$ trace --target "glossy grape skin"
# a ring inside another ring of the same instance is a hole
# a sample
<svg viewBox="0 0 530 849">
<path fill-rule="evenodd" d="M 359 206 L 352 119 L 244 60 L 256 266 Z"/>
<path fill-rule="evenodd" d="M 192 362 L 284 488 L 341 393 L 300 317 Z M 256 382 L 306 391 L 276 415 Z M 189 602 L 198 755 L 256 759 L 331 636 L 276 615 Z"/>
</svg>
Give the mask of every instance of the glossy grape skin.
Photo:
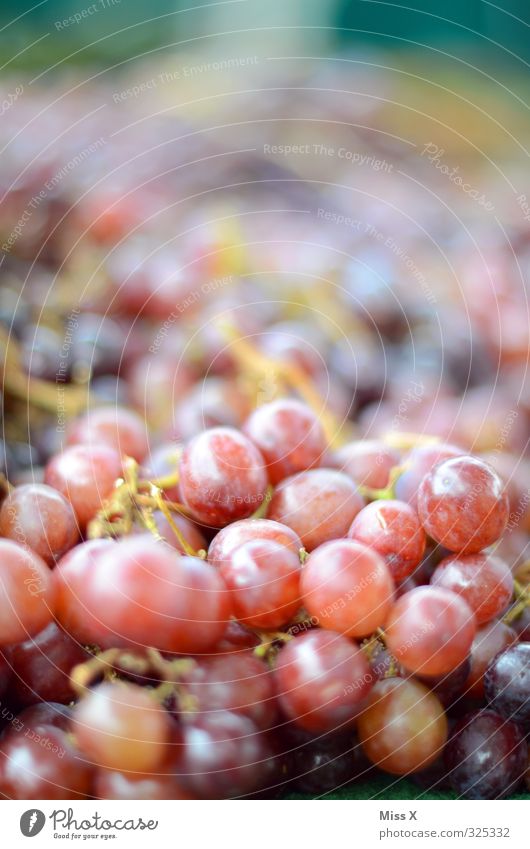
<svg viewBox="0 0 530 849">
<path fill-rule="evenodd" d="M 192 439 L 184 449 L 179 463 L 181 492 L 183 501 L 190 511 L 194 519 L 206 525 L 220 528 L 234 521 L 250 516 L 263 502 L 267 485 L 267 477 L 263 459 L 259 451 L 247 437 L 234 429 L 218 427 L 205 431 Z"/>
<path fill-rule="evenodd" d="M 442 750 L 447 738 L 447 722 L 443 708 L 439 700 L 426 686 L 412 679 L 390 678 L 377 682 L 370 693 L 365 708 L 358 719 L 358 735 L 366 755 L 379 768 L 394 775 L 403 775 L 423 769 L 435 760 Z"/>
<path fill-rule="evenodd" d="M 478 625 L 482 625 L 501 615 L 506 611 L 513 596 L 514 583 L 510 568 L 499 558 L 490 554 L 474 554 L 472 555 L 456 555 L 443 559 L 435 570 L 430 581 L 431 585 L 445 588 L 458 594 L 465 600 L 473 612 Z"/>
<path fill-rule="evenodd" d="M 87 693 L 73 710 L 72 728 L 79 747 L 90 761 L 101 767 L 121 771 L 148 771 L 156 769 L 168 756 L 171 727 L 170 717 L 145 688 L 132 684 L 104 682 Z"/>
<path fill-rule="evenodd" d="M 310 615 L 316 619 L 321 627 L 355 637 L 366 637 L 384 624 L 394 600 L 394 585 L 390 572 L 381 557 L 373 550 L 353 540 L 336 540 L 324 544 L 310 554 L 304 566 L 301 584 L 304 605 Z"/>
<path fill-rule="evenodd" d="M 311 732 L 342 730 L 352 723 L 372 685 L 373 681 L 366 658 L 358 647 L 344 636 L 331 631 L 312 630 L 294 638 L 283 647 L 276 660 L 274 675 L 279 702 L 286 715 L 302 728 Z"/>
<path fill-rule="evenodd" d="M 404 459 L 403 464 L 405 468 L 395 484 L 395 498 L 407 502 L 417 510 L 418 491 L 424 477 L 438 464 L 445 460 L 461 456 L 465 453 L 462 449 L 448 443 L 439 443 L 432 445 L 416 446 Z"/>
<path fill-rule="evenodd" d="M 21 641 L 33 636 L 43 629 L 53 619 L 56 597 L 53 574 L 44 561 L 36 554 L 11 540 L 0 539 L 0 646 Z"/>
<path fill-rule="evenodd" d="M 443 675 L 455 669 L 469 654 L 476 629 L 473 613 L 462 598 L 445 589 L 433 587 L 418 587 L 400 597 L 392 608 L 385 627 L 385 639 L 389 649 L 400 663 L 409 671 L 423 675 L 436 676 Z"/>
<path fill-rule="evenodd" d="M 419 564 L 424 554 L 426 545 L 426 535 L 413 508 L 404 502 L 393 500 L 384 500 L 371 502 L 359 512 L 353 521 L 348 532 L 348 537 L 361 543 L 376 551 L 384 560 L 396 582 L 400 582 L 410 575 Z"/>
<path fill-rule="evenodd" d="M 284 524 L 267 519 L 248 519 L 235 522 L 225 527 L 213 538 L 208 550 L 208 561 L 213 565 L 219 567 L 224 563 L 229 561 L 232 553 L 237 547 L 254 540 L 272 540 L 289 548 L 294 554 L 298 554 L 302 546 L 302 542 L 297 534 L 290 528 Z"/>
<path fill-rule="evenodd" d="M 524 774 L 527 764 L 528 756 L 527 745 L 521 732 L 515 723 L 509 721 L 490 710 L 483 710 L 463 716 L 453 731 L 445 752 L 445 761 L 449 774 L 450 785 L 460 798 L 471 799 L 495 799 L 504 798 L 516 789 Z"/>
<path fill-rule="evenodd" d="M 9 538 L 34 551 L 50 566 L 76 544 L 80 535 L 74 513 L 70 504 L 58 491 L 47 485 L 29 483 L 12 490 L 3 502 L 0 511 L 0 536 Z"/>
<path fill-rule="evenodd" d="M 182 556 L 165 544 L 143 535 L 123 539 L 90 557 L 84 557 L 82 561 L 64 559 L 54 571 L 59 589 L 57 616 L 60 622 L 75 638 L 104 647 L 149 645 L 163 651 L 194 653 L 210 650 L 223 635 L 231 612 L 230 596 L 218 572 L 208 564 L 196 558 Z"/>
<path fill-rule="evenodd" d="M 285 479 L 277 486 L 269 506 L 268 518 L 285 524 L 297 533 L 307 551 L 311 551 L 325 542 L 345 536 L 354 518 L 365 504 L 351 479 L 336 470 L 320 468 L 303 472 Z"/>
<path fill-rule="evenodd" d="M 254 411 L 242 426 L 243 431 L 259 449 L 265 460 L 269 481 L 274 485 L 292 474 L 318 466 L 327 448 L 327 442 L 323 428 L 314 412 L 304 404 L 294 399 L 286 398 L 263 404 Z"/>
<path fill-rule="evenodd" d="M 92 769 L 79 752 L 73 747 L 67 734 L 58 727 L 44 724 L 18 731 L 16 729 L 10 730 L 0 742 L 0 793 L 9 799 L 37 799 L 62 800 L 83 798 L 90 794 L 92 777 Z"/>
<path fill-rule="evenodd" d="M 484 675 L 489 664 L 497 654 L 515 642 L 517 638 L 513 629 L 502 621 L 493 620 L 477 630 L 472 644 L 470 657 L 471 665 L 469 676 L 466 685 L 466 691 L 469 696 L 480 698 L 484 696 Z"/>
<path fill-rule="evenodd" d="M 520 642 L 509 647 L 495 657 L 486 670 L 484 678 L 484 687 L 485 695 L 491 709 L 502 716 L 515 722 L 523 729 L 529 728 L 530 720 L 530 642 Z"/>
<path fill-rule="evenodd" d="M 301 607 L 300 579 L 302 572 L 299 557 L 286 547 L 271 540 L 255 540 L 246 543 L 234 550 L 229 561 L 222 564 L 219 571 L 231 595 L 232 606 L 235 617 L 246 626 L 262 629 L 276 629 L 288 623 Z"/>
<path fill-rule="evenodd" d="M 52 621 L 43 631 L 26 641 L 10 647 L 6 650 L 13 673 L 13 680 L 11 693 L 20 706 L 28 706 L 40 701 L 51 701 L 67 703 L 75 699 L 75 694 L 70 685 L 70 672 L 74 666 L 87 660 L 89 656 L 83 647 L 73 640 Z"/>
<path fill-rule="evenodd" d="M 319 796 L 341 788 L 359 778 L 366 778 L 371 770 L 371 765 L 364 754 L 355 732 L 351 730 L 345 733 L 330 733 L 317 736 L 311 735 L 298 729 L 297 733 L 290 733 L 287 739 L 289 746 L 290 770 L 295 788 L 298 792 Z"/>
<path fill-rule="evenodd" d="M 252 793 L 260 788 L 268 777 L 271 752 L 265 736 L 248 717 L 228 711 L 222 711 L 208 716 L 198 717 L 195 721 L 184 724 L 182 728 L 182 745 L 173 763 L 173 773 L 177 782 L 191 792 L 203 799 L 222 799 L 235 798 Z"/>
<path fill-rule="evenodd" d="M 113 800 L 136 800 L 140 801 L 153 800 L 181 800 L 194 798 L 191 794 L 182 789 L 172 775 L 156 774 L 145 774 L 133 772 L 129 773 L 110 770 L 98 769 L 94 781 L 94 794 L 97 798 Z"/>
<path fill-rule="evenodd" d="M 343 446 L 334 452 L 333 459 L 333 465 L 348 475 L 358 485 L 366 486 L 371 489 L 382 489 L 388 486 L 391 469 L 399 465 L 400 457 L 396 451 L 382 441 L 374 440 L 360 440 L 355 442 L 351 442 Z"/>
<path fill-rule="evenodd" d="M 110 446 L 101 444 L 91 446 L 79 445 L 72 446 L 50 459 L 45 469 L 44 482 L 58 491 L 71 503 L 77 519 L 82 531 L 101 508 L 104 501 L 112 492 L 115 482 L 122 475 L 122 464 L 119 454 Z"/>
<path fill-rule="evenodd" d="M 172 518 L 186 541 L 196 553 L 207 549 L 207 545 L 205 537 L 197 525 L 185 516 L 177 513 L 172 513 Z M 161 511 L 153 511 L 152 517 L 160 534 L 167 543 L 178 551 L 184 554 L 184 548 L 168 520 Z"/>
<path fill-rule="evenodd" d="M 252 651 L 246 650 L 207 658 L 197 658 L 193 669 L 182 677 L 185 693 L 194 699 L 193 711 L 190 718 L 194 720 L 199 715 L 208 717 L 226 710 L 244 715 L 253 721 L 258 728 L 263 729 L 271 727 L 277 718 L 278 713 L 272 672 L 264 662 L 253 655 Z"/>
<path fill-rule="evenodd" d="M 80 418 L 73 421 L 67 429 L 67 445 L 98 445 L 105 444 L 112 448 L 122 456 L 129 456 L 141 463 L 150 449 L 145 424 L 141 417 L 135 412 L 123 407 L 109 406 L 103 406 L 91 410 Z"/>
<path fill-rule="evenodd" d="M 452 551 L 464 554 L 472 554 L 482 550 L 498 540 L 506 527 L 509 510 L 508 498 L 501 480 L 493 468 L 477 458 L 463 456 L 441 462 L 423 479 L 418 492 L 418 509 L 421 521 L 427 533 L 436 541 Z"/>
</svg>

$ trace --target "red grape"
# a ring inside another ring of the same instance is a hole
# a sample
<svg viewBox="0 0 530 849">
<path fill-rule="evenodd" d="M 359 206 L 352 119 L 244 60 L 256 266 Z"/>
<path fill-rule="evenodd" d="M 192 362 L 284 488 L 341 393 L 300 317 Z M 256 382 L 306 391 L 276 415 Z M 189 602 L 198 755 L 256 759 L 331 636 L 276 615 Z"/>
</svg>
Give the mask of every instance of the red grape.
<svg viewBox="0 0 530 849">
<path fill-rule="evenodd" d="M 235 617 L 247 626 L 264 629 L 275 629 L 287 624 L 301 606 L 300 584 L 301 568 L 299 557 L 285 546 L 271 540 L 254 540 L 244 544 L 233 551 L 228 562 L 224 562 L 221 567 L 221 574 L 230 593 Z"/>
<path fill-rule="evenodd" d="M 425 551 L 426 536 L 415 510 L 404 502 L 392 500 L 383 500 L 370 503 L 357 514 L 348 532 L 349 537 L 375 550 L 384 560 L 395 580 L 400 582 L 410 575 L 419 564 Z"/>
<path fill-rule="evenodd" d="M 418 492 L 418 508 L 421 521 L 428 535 L 451 551 L 469 554 L 479 552 L 499 539 L 507 524 L 509 508 L 508 498 L 501 480 L 495 471 L 481 460 L 468 456 L 464 456 L 444 461 L 438 465 L 423 479 Z"/>
<path fill-rule="evenodd" d="M 103 799 L 128 801 L 129 800 L 175 800 L 194 799 L 192 795 L 182 789 L 172 775 L 155 774 L 130 773 L 101 769 L 96 772 L 94 791 L 97 798 Z"/>
<path fill-rule="evenodd" d="M 365 656 L 355 644 L 342 635 L 331 631 L 313 630 L 292 639 L 286 644 L 278 655 L 274 672 L 279 702 L 285 713 L 301 727 L 312 732 L 338 730 L 352 723 L 373 683 L 373 679 Z"/>
<path fill-rule="evenodd" d="M 45 563 L 38 555 L 10 540 L 0 539 L 0 646 L 21 641 L 33 636 L 43 629 L 53 618 L 56 596 L 53 574 Z"/>
<path fill-rule="evenodd" d="M 501 717 L 489 709 L 469 714 L 461 719 L 453 731 L 445 752 L 446 767 L 449 771 L 449 780 L 453 789 L 461 798 L 472 799 L 494 799 L 503 798 L 515 789 L 522 779 L 527 767 L 528 755 L 527 746 L 523 736 L 516 724 Z"/>
<path fill-rule="evenodd" d="M 180 463 L 180 487 L 183 501 L 197 521 L 215 527 L 222 527 L 236 520 L 247 517 L 259 507 L 265 497 L 267 478 L 263 458 L 258 450 L 249 439 L 235 429 L 218 427 L 205 431 L 197 436 L 184 448 Z"/>
<path fill-rule="evenodd" d="M 268 518 L 285 524 L 297 533 L 306 549 L 310 551 L 325 542 L 345 536 L 354 518 L 365 504 L 351 479 L 344 474 L 335 470 L 322 468 L 299 473 L 282 481 L 277 487 L 269 506 Z"/>
<path fill-rule="evenodd" d="M 267 471 L 270 482 L 274 484 L 297 472 L 306 470 L 318 465 L 327 448 L 325 433 L 316 415 L 309 407 L 294 399 L 286 398 L 264 404 L 256 409 L 243 425 L 243 430 L 246 434 L 259 449 L 267 465 Z"/>
<path fill-rule="evenodd" d="M 350 540 L 336 540 L 324 544 L 310 554 L 303 569 L 301 586 L 304 604 L 308 612 L 322 627 L 356 637 L 364 637 L 383 625 L 394 599 L 394 586 L 392 578 L 383 560 L 376 552 L 361 544 Z"/>
<path fill-rule="evenodd" d="M 103 406 L 91 410 L 80 418 L 73 421 L 67 431 L 67 441 L 69 445 L 77 445 L 81 444 L 95 446 L 105 444 L 116 450 L 120 455 L 132 457 L 140 463 L 148 452 L 149 446 L 145 423 L 139 415 L 125 407 Z"/>
<path fill-rule="evenodd" d="M 73 746 L 68 735 L 62 729 L 49 725 L 44 724 L 29 728 L 9 731 L 2 740 L 0 746 L 0 792 L 9 799 L 30 800 L 36 799 L 49 800 L 66 800 L 83 798 L 90 794 L 92 775 L 92 769 Z"/>
<path fill-rule="evenodd" d="M 434 587 L 418 587 L 403 595 L 397 600 L 390 613 L 385 626 L 385 637 L 388 648 L 400 663 L 411 672 L 432 676 L 442 675 L 453 670 L 463 662 L 469 653 L 476 628 L 474 616 L 468 605 L 461 597 L 446 589 Z"/>
<path fill-rule="evenodd" d="M 69 502 L 54 488 L 43 484 L 27 484 L 13 489 L 4 501 L 0 509 L 0 536 L 9 538 L 32 550 L 51 566 L 78 542 L 79 534 L 75 515 Z"/>
<path fill-rule="evenodd" d="M 366 706 L 358 720 L 359 739 L 368 758 L 383 771 L 398 775 L 404 775 L 424 768 L 434 761 L 442 750 L 447 738 L 447 722 L 443 708 L 437 697 L 425 685 L 411 679 L 389 678 L 377 682 L 369 695 Z"/>
<path fill-rule="evenodd" d="M 468 695 L 478 698 L 484 697 L 484 674 L 492 659 L 501 651 L 514 643 L 517 638 L 511 627 L 501 621 L 493 620 L 477 630 L 472 644 L 470 657 L 471 665 L 469 676 L 466 685 L 466 691 Z"/>
<path fill-rule="evenodd" d="M 171 727 L 171 719 L 162 707 L 151 697 L 146 689 L 132 684 L 105 682 L 88 692 L 74 708 L 72 726 L 79 747 L 92 762 L 108 769 L 143 772 L 155 769 L 167 758 Z"/>
<path fill-rule="evenodd" d="M 208 550 L 208 561 L 219 568 L 224 562 L 229 562 L 232 552 L 241 545 L 247 542 L 255 540 L 272 540 L 289 548 L 294 554 L 298 554 L 302 546 L 302 542 L 297 534 L 292 529 L 285 525 L 268 519 L 248 519 L 235 522 L 222 529 L 213 539 Z"/>
<path fill-rule="evenodd" d="M 86 660 L 88 656 L 86 651 L 52 621 L 46 628 L 34 637 L 7 649 L 7 654 L 13 673 L 12 693 L 19 705 L 29 705 L 42 700 L 68 703 L 74 699 L 75 695 L 70 685 L 70 672 L 74 666 Z"/>
<path fill-rule="evenodd" d="M 399 465 L 400 457 L 396 451 L 383 442 L 375 440 L 361 440 L 344 445 L 334 453 L 333 464 L 348 475 L 357 484 L 373 489 L 382 489 L 388 486 L 391 469 Z"/>
<path fill-rule="evenodd" d="M 107 445 L 76 445 L 53 457 L 48 463 L 45 469 L 45 483 L 59 491 L 71 504 L 82 530 L 101 508 L 104 500 L 111 494 L 115 481 L 122 475 L 122 464 L 119 454 L 112 448 Z"/>
<path fill-rule="evenodd" d="M 421 445 L 414 448 L 404 459 L 405 470 L 399 477 L 395 486 L 395 494 L 398 499 L 410 503 L 416 510 L 417 504 L 418 490 L 423 479 L 435 466 L 445 460 L 461 456 L 465 453 L 461 448 L 445 443 L 439 443 L 432 445 Z"/>
<path fill-rule="evenodd" d="M 212 648 L 223 635 L 230 615 L 230 596 L 217 570 L 197 558 L 182 556 L 165 544 L 143 535 L 121 540 L 80 560 L 65 558 L 54 571 L 59 588 L 58 617 L 65 628 L 81 641 L 93 642 L 103 647 L 119 645 L 149 645 L 164 651 L 185 652 L 201 652 Z"/>
<path fill-rule="evenodd" d="M 514 583 L 510 568 L 499 558 L 490 554 L 473 554 L 471 555 L 456 555 L 443 559 L 435 570 L 431 578 L 431 585 L 445 588 L 458 594 L 466 601 L 473 612 L 479 626 L 502 614 L 508 607 L 513 594 Z"/>
<path fill-rule="evenodd" d="M 520 642 L 507 648 L 493 659 L 486 671 L 484 679 L 484 688 L 486 697 L 492 709 L 502 716 L 519 724 L 523 729 L 527 729 L 530 723 L 530 643 Z"/>
</svg>

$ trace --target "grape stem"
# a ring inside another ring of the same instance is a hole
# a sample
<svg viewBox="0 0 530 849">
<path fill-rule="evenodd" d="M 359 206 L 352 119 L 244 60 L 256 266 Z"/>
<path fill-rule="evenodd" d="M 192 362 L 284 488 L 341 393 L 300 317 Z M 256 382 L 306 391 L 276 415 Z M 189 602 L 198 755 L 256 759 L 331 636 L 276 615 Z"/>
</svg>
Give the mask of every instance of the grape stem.
<svg viewBox="0 0 530 849">
<path fill-rule="evenodd" d="M 358 486 L 358 490 L 361 495 L 371 501 L 382 500 L 391 500 L 395 498 L 395 486 L 399 477 L 408 469 L 408 464 L 403 464 L 392 467 L 389 474 L 389 481 L 387 486 L 381 489 L 377 489 L 361 485 Z"/>
<path fill-rule="evenodd" d="M 508 625 L 520 616 L 529 605 L 530 607 L 530 585 L 523 586 L 519 581 L 514 580 L 514 588 L 515 602 L 513 605 L 503 618 L 503 622 Z"/>
</svg>

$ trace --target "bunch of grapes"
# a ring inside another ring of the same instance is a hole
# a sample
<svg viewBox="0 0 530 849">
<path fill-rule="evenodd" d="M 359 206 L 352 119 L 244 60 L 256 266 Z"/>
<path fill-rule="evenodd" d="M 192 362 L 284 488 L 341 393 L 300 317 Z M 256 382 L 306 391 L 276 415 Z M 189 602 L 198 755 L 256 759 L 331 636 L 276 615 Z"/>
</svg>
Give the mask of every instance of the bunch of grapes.
<svg viewBox="0 0 530 849">
<path fill-rule="evenodd" d="M 407 777 L 469 799 L 498 799 L 530 787 L 527 738 L 530 727 L 530 573 L 526 564 L 530 513 L 527 493 L 530 404 L 524 384 L 529 335 L 507 250 L 490 261 L 498 289 L 481 288 L 452 229 L 452 217 L 435 220 L 449 248 L 470 308 L 465 322 L 454 292 L 439 287 L 436 313 L 426 310 L 395 254 L 383 263 L 369 230 L 357 234 L 355 263 L 345 251 L 345 234 L 295 210 L 332 203 L 257 157 L 241 154 L 236 171 L 224 149 L 169 118 L 157 127 L 158 155 L 147 162 L 134 151 L 152 146 L 151 130 L 135 120 L 133 140 L 107 146 L 90 160 L 90 181 L 81 167 L 44 198 L 16 239 L 9 237 L 26 206 L 62 163 L 59 141 L 38 168 L 39 132 L 10 154 L 25 180 L 5 187 L 0 235 L 9 248 L 0 267 L 0 334 L 3 438 L 0 465 L 0 792 L 7 799 L 199 799 L 283 797 L 294 792 L 320 796 L 380 774 Z M 58 106 L 53 136 L 81 121 L 71 104 Z M 223 203 L 238 214 L 225 216 L 207 196 L 213 180 L 224 187 Z M 119 135 L 119 108 L 105 119 L 105 135 Z M 518 234 L 516 259 L 528 262 L 528 234 Z M 434 223 L 431 206 L 412 196 L 424 224 Z M 392 220 L 393 231 L 407 243 L 411 223 Z M 387 173 L 390 197 L 398 177 Z M 94 132 L 104 119 L 93 109 Z M 358 214 L 373 215 L 367 199 Z M 507 427 L 505 412 L 519 404 Z"/>
</svg>

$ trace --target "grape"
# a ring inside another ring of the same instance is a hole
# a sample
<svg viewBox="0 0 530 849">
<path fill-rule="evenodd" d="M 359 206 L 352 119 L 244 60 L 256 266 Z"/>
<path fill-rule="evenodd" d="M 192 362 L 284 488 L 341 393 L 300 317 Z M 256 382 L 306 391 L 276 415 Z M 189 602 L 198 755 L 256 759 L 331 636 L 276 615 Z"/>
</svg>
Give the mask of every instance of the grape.
<svg viewBox="0 0 530 849">
<path fill-rule="evenodd" d="M 484 674 L 491 661 L 498 653 L 514 643 L 516 639 L 516 635 L 510 626 L 501 621 L 493 620 L 477 630 L 471 648 L 471 667 L 465 691 L 472 697 L 482 697 L 484 693 Z"/>
<path fill-rule="evenodd" d="M 198 659 L 192 670 L 182 678 L 185 691 L 194 701 L 192 719 L 199 714 L 208 716 L 226 710 L 243 714 L 253 721 L 258 728 L 265 729 L 273 725 L 277 717 L 277 707 L 271 670 L 258 658 L 247 651 Z"/>
<path fill-rule="evenodd" d="M 293 639 L 285 645 L 278 656 L 274 673 L 279 702 L 284 712 L 302 728 L 312 732 L 338 730 L 352 723 L 373 682 L 368 663 L 361 650 L 352 642 L 342 635 L 329 631 L 312 630 Z"/>
<path fill-rule="evenodd" d="M 47 800 L 65 800 L 83 798 L 90 794 L 92 775 L 92 770 L 73 746 L 68 735 L 58 727 L 42 724 L 22 731 L 12 730 L 5 735 L 0 744 L 0 793 L 9 799 L 30 800 L 36 799 Z"/>
<path fill-rule="evenodd" d="M 445 760 L 449 775 L 449 781 L 454 791 L 462 798 L 482 800 L 503 798 L 516 789 L 524 774 L 528 759 L 527 746 L 523 736 L 516 725 L 490 710 L 483 710 L 469 714 L 460 720 L 453 731 L 445 752 Z"/>
<path fill-rule="evenodd" d="M 107 445 L 78 445 L 68 448 L 60 454 L 53 456 L 45 468 L 44 482 L 60 492 L 71 504 L 82 530 L 101 508 L 104 501 L 111 494 L 115 481 L 122 475 L 122 466 L 119 454 Z"/>
<path fill-rule="evenodd" d="M 52 621 L 45 629 L 29 640 L 10 647 L 6 650 L 13 673 L 12 693 L 19 705 L 30 705 L 41 700 L 69 703 L 75 696 L 70 684 L 69 675 L 74 666 L 85 661 L 88 656 L 86 651 Z"/>
<path fill-rule="evenodd" d="M 146 426 L 138 414 L 126 408 L 113 406 L 103 406 L 90 411 L 80 418 L 73 421 L 67 429 L 67 441 L 69 445 L 83 445 L 97 446 L 104 444 L 112 448 L 121 455 L 132 457 L 140 463 L 148 452 L 149 447 L 148 438 L 146 434 Z"/>
<path fill-rule="evenodd" d="M 271 751 L 264 734 L 260 732 L 248 717 L 227 711 L 222 711 L 208 716 L 200 716 L 193 722 L 184 724 L 182 728 L 183 744 L 175 760 L 173 769 L 176 780 L 189 791 L 204 799 L 232 798 L 250 794 L 263 786 L 268 774 Z"/>
<path fill-rule="evenodd" d="M 289 548 L 294 554 L 298 554 L 302 546 L 301 540 L 293 530 L 285 525 L 268 519 L 248 519 L 235 522 L 222 529 L 213 539 L 208 550 L 208 561 L 219 568 L 224 562 L 229 562 L 232 552 L 238 547 L 251 540 L 272 540 Z"/>
<path fill-rule="evenodd" d="M 412 679 L 390 678 L 377 682 L 370 693 L 365 707 L 358 720 L 359 739 L 368 758 L 383 771 L 398 775 L 403 775 L 425 768 L 435 760 L 442 750 L 447 738 L 447 722 L 443 708 L 437 697 L 424 685 Z"/>
<path fill-rule="evenodd" d="M 0 538 L 0 646 L 22 641 L 38 633 L 53 619 L 56 596 L 52 573 L 43 560 L 35 553 L 10 540 Z"/>
<path fill-rule="evenodd" d="M 57 615 L 64 628 L 80 641 L 93 642 L 103 647 L 149 645 L 164 651 L 191 653 L 210 650 L 223 635 L 230 615 L 230 596 L 216 569 L 197 558 L 182 556 L 165 544 L 144 535 L 121 540 L 91 556 L 86 556 L 80 561 L 73 557 L 60 562 L 55 571 L 58 587 Z"/>
<path fill-rule="evenodd" d="M 96 772 L 94 787 L 95 795 L 101 799 L 124 800 L 175 800 L 194 799 L 192 795 L 182 789 L 172 775 L 156 774 L 128 773 L 101 769 Z"/>
<path fill-rule="evenodd" d="M 425 551 L 426 536 L 415 511 L 406 503 L 393 500 L 371 502 L 357 514 L 348 532 L 349 537 L 377 551 L 384 560 L 395 580 L 400 582 L 410 575 L 419 564 Z"/>
<path fill-rule="evenodd" d="M 178 464 L 182 448 L 174 443 L 165 443 L 152 450 L 148 458 L 144 463 L 144 467 L 141 473 L 141 478 L 146 478 L 152 481 L 157 479 L 176 475 L 178 470 Z M 181 496 L 180 489 L 178 482 L 173 486 L 168 488 L 164 488 L 164 495 L 169 501 L 181 502 Z"/>
<path fill-rule="evenodd" d="M 464 693 L 471 669 L 471 663 L 470 658 L 466 658 L 459 666 L 444 675 L 432 678 L 427 676 L 418 676 L 422 682 L 426 684 L 437 696 L 442 704 L 446 709 L 452 706 Z"/>
<path fill-rule="evenodd" d="M 277 486 L 268 510 L 268 518 L 285 524 L 297 533 L 306 549 L 311 551 L 324 542 L 345 536 L 354 518 L 364 505 L 363 499 L 358 493 L 354 483 L 344 474 L 335 470 L 322 468 L 299 473 L 284 480 Z"/>
<path fill-rule="evenodd" d="M 79 747 L 91 761 L 102 767 L 120 771 L 134 771 L 143 772 L 156 769 L 167 757 L 171 728 L 169 716 L 146 689 L 133 684 L 105 682 L 88 692 L 74 708 L 72 726 Z"/>
<path fill-rule="evenodd" d="M 19 713 L 17 718 L 23 728 L 35 728 L 42 725 L 57 727 L 64 731 L 69 731 L 72 713 L 71 707 L 53 701 L 37 703 L 25 708 Z"/>
<path fill-rule="evenodd" d="M 517 723 L 526 728 L 530 722 L 530 643 L 521 642 L 507 648 L 495 657 L 486 670 L 484 678 L 484 685 L 485 695 L 492 709 L 500 715 Z"/>
<path fill-rule="evenodd" d="M 206 539 L 197 525 L 183 515 L 177 513 L 173 513 L 172 518 L 186 541 L 196 553 L 207 549 Z M 152 517 L 158 531 L 165 541 L 178 551 L 184 553 L 183 547 L 179 539 L 176 535 L 170 523 L 162 511 L 156 510 L 152 512 Z"/>
<path fill-rule="evenodd" d="M 0 507 L 0 536 L 9 538 L 30 549 L 40 556 L 50 566 L 76 544 L 79 534 L 75 515 L 69 502 L 55 489 L 43 484 L 28 484 L 14 488 Z"/>
<path fill-rule="evenodd" d="M 5 658 L 4 654 L 0 653 L 0 697 L 2 697 L 8 689 L 10 685 L 11 681 L 11 664 Z"/>
<path fill-rule="evenodd" d="M 208 377 L 195 385 L 178 403 L 174 412 L 173 419 L 172 435 L 177 439 L 184 440 L 190 439 L 202 431 L 220 426 L 234 428 L 238 427 L 248 414 L 249 410 L 248 400 L 244 395 L 232 382 L 214 377 Z"/>
<path fill-rule="evenodd" d="M 222 564 L 220 572 L 230 593 L 234 614 L 245 625 L 261 629 L 275 629 L 287 624 L 300 608 L 301 602 L 300 582 L 301 568 L 299 557 L 285 546 L 271 540 L 254 540 L 244 544 L 233 551 L 228 562 Z"/>
<path fill-rule="evenodd" d="M 464 600 L 459 596 L 445 589 L 434 587 L 418 587 L 401 596 L 394 605 L 386 622 L 385 637 L 388 648 L 407 670 L 424 675 L 439 676 L 451 671 L 461 664 L 469 654 L 476 627 L 473 614 Z"/>
<path fill-rule="evenodd" d="M 234 653 L 243 651 L 246 649 L 252 649 L 260 645 L 260 639 L 256 633 L 247 629 L 235 620 L 230 620 L 227 624 L 227 626 L 222 638 L 216 645 L 213 651 L 217 654 Z"/>
<path fill-rule="evenodd" d="M 526 606 L 510 623 L 510 626 L 517 635 L 519 640 L 525 642 L 530 642 L 530 607 Z"/>
<path fill-rule="evenodd" d="M 383 442 L 375 440 L 361 440 L 346 444 L 334 453 L 333 465 L 348 475 L 357 484 L 373 489 L 383 489 L 388 486 L 390 478 L 390 471 L 399 464 L 400 460 L 399 454 Z"/>
<path fill-rule="evenodd" d="M 301 583 L 304 605 L 310 615 L 316 619 L 321 627 L 356 637 L 366 636 L 383 625 L 394 599 L 394 585 L 390 573 L 383 560 L 376 552 L 361 544 L 350 540 L 337 540 L 323 544 L 311 553 L 304 566 Z"/>
<path fill-rule="evenodd" d="M 291 732 L 289 743 L 292 748 L 290 752 L 291 770 L 296 790 L 300 792 L 317 796 L 342 788 L 361 776 L 365 777 L 370 771 L 371 765 L 365 756 L 354 731 L 343 733 L 330 733 L 316 737 L 298 729 L 296 735 Z"/>
<path fill-rule="evenodd" d="M 57 591 L 56 606 L 56 617 L 66 632 L 82 642 L 90 642 L 90 638 L 81 637 L 86 631 L 86 621 L 91 613 L 85 608 L 84 597 L 88 577 L 92 572 L 95 561 L 102 553 L 115 545 L 114 541 L 107 539 L 95 539 L 81 544 L 70 551 L 59 563 L 57 568 L 54 572 L 54 579 Z"/>
<path fill-rule="evenodd" d="M 125 331 L 120 324 L 107 316 L 88 312 L 78 315 L 75 331 L 70 351 L 72 371 L 75 378 L 82 378 L 88 375 L 93 376 L 117 374 L 122 358 L 126 341 Z"/>
<path fill-rule="evenodd" d="M 325 433 L 315 413 L 308 407 L 297 400 L 288 398 L 274 401 L 260 406 L 252 413 L 243 426 L 243 431 L 259 449 L 265 460 L 268 476 L 271 483 L 275 484 L 292 474 L 318 466 L 327 448 Z"/>
<path fill-rule="evenodd" d="M 395 495 L 397 499 L 407 502 L 417 510 L 418 491 L 424 477 L 438 464 L 445 460 L 461 456 L 464 454 L 463 450 L 453 445 L 442 443 L 431 445 L 421 445 L 414 448 L 404 460 L 405 471 L 399 476 L 395 486 Z"/>
<path fill-rule="evenodd" d="M 474 554 L 465 556 L 459 555 L 452 556 L 442 560 L 435 570 L 431 578 L 431 584 L 455 592 L 465 600 L 474 614 L 478 625 L 482 625 L 503 613 L 508 607 L 513 594 L 514 583 L 510 568 L 499 558 L 490 554 Z"/>
<path fill-rule="evenodd" d="M 508 499 L 502 481 L 494 470 L 481 460 L 466 455 L 445 461 L 437 465 L 423 480 L 418 491 L 418 509 L 421 521 L 428 535 L 451 551 L 467 554 L 479 552 L 499 539 L 507 524 L 509 508 Z"/>
<path fill-rule="evenodd" d="M 180 463 L 180 487 L 183 501 L 197 521 L 215 527 L 222 527 L 236 520 L 247 517 L 259 507 L 265 496 L 267 478 L 263 459 L 259 451 L 244 435 L 233 429 L 220 427 L 208 430 L 198 435 L 184 448 Z"/>
</svg>

